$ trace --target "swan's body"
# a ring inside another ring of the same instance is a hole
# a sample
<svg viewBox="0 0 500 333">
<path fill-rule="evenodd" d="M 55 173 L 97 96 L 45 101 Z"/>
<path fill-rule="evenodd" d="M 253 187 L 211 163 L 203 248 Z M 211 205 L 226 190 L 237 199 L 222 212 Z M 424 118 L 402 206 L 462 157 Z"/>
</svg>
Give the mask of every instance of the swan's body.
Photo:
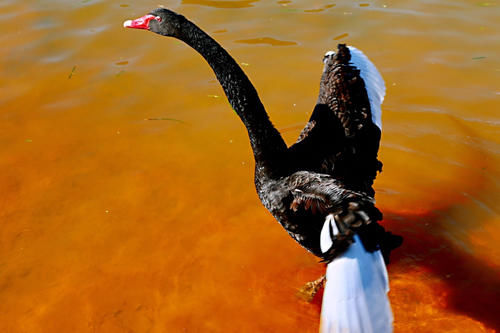
<svg viewBox="0 0 500 333">
<path fill-rule="evenodd" d="M 308 123 L 295 144 L 288 147 L 270 120 L 252 84 L 233 58 L 215 41 L 195 25 L 182 16 L 168 10 L 160 8 L 137 20 L 125 22 L 124 26 L 143 29 L 182 40 L 201 54 L 212 68 L 233 108 L 244 123 L 248 133 L 255 160 L 255 184 L 260 200 L 291 236 L 302 246 L 325 261 L 330 262 L 347 250 L 354 240 L 354 235 L 362 240 L 364 251 L 377 252 L 386 234 L 376 221 L 382 220 L 382 215 L 374 205 L 372 184 L 377 172 L 381 170 L 381 164 L 377 159 L 381 128 L 380 107 L 385 91 L 381 77 L 371 63 L 362 61 L 366 57 L 358 50 L 340 44 L 336 53 L 327 54 L 324 61 L 325 65 L 317 104 Z M 320 247 L 320 234 L 327 217 L 334 215 L 338 232 L 329 234 L 331 245 L 326 249 Z M 358 60 L 367 67 L 360 75 L 359 69 L 351 63 L 351 59 Z M 365 71 L 367 82 L 371 83 L 369 90 L 365 89 Z"/>
</svg>

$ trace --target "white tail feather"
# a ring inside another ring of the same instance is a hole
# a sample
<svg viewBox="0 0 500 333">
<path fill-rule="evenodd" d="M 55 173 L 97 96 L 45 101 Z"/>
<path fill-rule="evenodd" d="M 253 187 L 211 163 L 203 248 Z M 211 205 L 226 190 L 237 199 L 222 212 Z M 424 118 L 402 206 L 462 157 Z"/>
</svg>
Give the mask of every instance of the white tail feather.
<svg viewBox="0 0 500 333">
<path fill-rule="evenodd" d="M 339 333 L 343 332 L 356 333 L 391 333 L 393 318 L 387 294 L 388 290 L 388 276 L 381 253 L 377 251 L 372 253 L 365 251 L 358 236 L 354 235 L 354 242 L 347 251 L 327 265 L 326 281 L 323 298 L 320 333 Z M 334 235 L 339 233 L 333 215 L 328 215 L 324 223 L 320 237 L 321 251 L 326 252 L 333 244 L 330 235 L 330 227 Z"/>
</svg>

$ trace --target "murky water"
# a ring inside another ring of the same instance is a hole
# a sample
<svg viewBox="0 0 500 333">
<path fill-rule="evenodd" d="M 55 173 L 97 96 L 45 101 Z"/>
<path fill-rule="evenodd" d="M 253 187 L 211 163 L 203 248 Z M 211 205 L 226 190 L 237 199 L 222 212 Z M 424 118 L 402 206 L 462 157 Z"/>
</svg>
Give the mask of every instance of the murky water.
<svg viewBox="0 0 500 333">
<path fill-rule="evenodd" d="M 258 201 L 253 185 L 253 160 L 244 128 L 229 106 L 210 69 L 201 57 L 182 43 L 142 31 L 122 29 L 122 21 L 147 14 L 159 1 L 26 1 L 0 0 L 1 44 L 0 83 L 0 332 L 316 332 L 319 324 L 320 298 L 308 304 L 295 296 L 296 289 L 324 272 L 317 260 L 293 242 Z M 405 245 L 394 254 L 389 270 L 396 332 L 491 332 L 500 328 L 497 305 L 500 290 L 499 203 L 500 143 L 499 127 L 500 69 L 498 36 L 500 5 L 497 1 L 333 1 L 183 0 L 162 3 L 188 16 L 213 36 L 239 61 L 254 83 L 273 121 L 292 144 L 315 104 L 324 52 L 342 41 L 362 49 L 380 69 L 388 88 L 383 117 L 384 126 L 380 155 L 385 170 L 376 181 L 377 201 L 384 214 L 387 227 L 406 236 Z"/>
</svg>

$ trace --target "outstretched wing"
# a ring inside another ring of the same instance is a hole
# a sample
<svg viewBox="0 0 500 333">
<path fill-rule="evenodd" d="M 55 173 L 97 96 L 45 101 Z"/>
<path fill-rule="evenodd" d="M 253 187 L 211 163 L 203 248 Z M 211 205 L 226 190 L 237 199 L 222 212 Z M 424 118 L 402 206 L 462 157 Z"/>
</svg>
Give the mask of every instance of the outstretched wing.
<svg viewBox="0 0 500 333">
<path fill-rule="evenodd" d="M 302 132 L 297 142 L 289 148 L 290 157 L 298 167 L 313 171 L 325 173 L 343 181 L 358 190 L 373 195 L 372 185 L 378 171 L 381 171 L 381 164 L 377 157 L 381 132 L 381 110 L 380 105 L 385 97 L 385 88 L 384 81 L 375 67 L 362 52 L 354 48 L 339 44 L 337 52 L 328 52 L 324 59 L 324 67 L 317 104 L 308 123 Z"/>
</svg>

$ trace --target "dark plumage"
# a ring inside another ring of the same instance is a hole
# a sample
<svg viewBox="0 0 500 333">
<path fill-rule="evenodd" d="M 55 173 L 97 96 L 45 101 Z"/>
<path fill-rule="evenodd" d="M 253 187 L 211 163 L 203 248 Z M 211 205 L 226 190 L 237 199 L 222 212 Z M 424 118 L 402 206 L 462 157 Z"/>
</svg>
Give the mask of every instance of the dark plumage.
<svg viewBox="0 0 500 333">
<path fill-rule="evenodd" d="M 167 9 L 160 8 L 152 11 L 149 15 L 135 21 L 127 21 L 124 26 L 146 29 L 159 34 L 180 39 L 200 53 L 212 68 L 230 103 L 246 127 L 255 159 L 255 184 L 259 198 L 265 206 L 292 237 L 307 250 L 329 262 L 350 245 L 354 232 L 364 236 L 367 250 L 376 250 L 384 232 L 376 222 L 382 219 L 382 214 L 374 205 L 372 184 L 377 172 L 381 170 L 381 163 L 376 159 L 381 131 L 371 122 L 370 107 L 366 91 L 358 70 L 349 65 L 349 49 L 344 45 L 339 45 L 337 53 L 326 61 L 317 104 L 308 123 L 295 144 L 288 148 L 281 136 L 269 119 L 254 87 L 234 59 L 213 39 L 186 18 Z M 325 255 L 320 250 L 319 235 L 327 214 L 334 214 L 339 225 L 340 234 L 334 237 L 334 245 Z M 382 232 L 366 232 L 375 229 Z"/>
</svg>

